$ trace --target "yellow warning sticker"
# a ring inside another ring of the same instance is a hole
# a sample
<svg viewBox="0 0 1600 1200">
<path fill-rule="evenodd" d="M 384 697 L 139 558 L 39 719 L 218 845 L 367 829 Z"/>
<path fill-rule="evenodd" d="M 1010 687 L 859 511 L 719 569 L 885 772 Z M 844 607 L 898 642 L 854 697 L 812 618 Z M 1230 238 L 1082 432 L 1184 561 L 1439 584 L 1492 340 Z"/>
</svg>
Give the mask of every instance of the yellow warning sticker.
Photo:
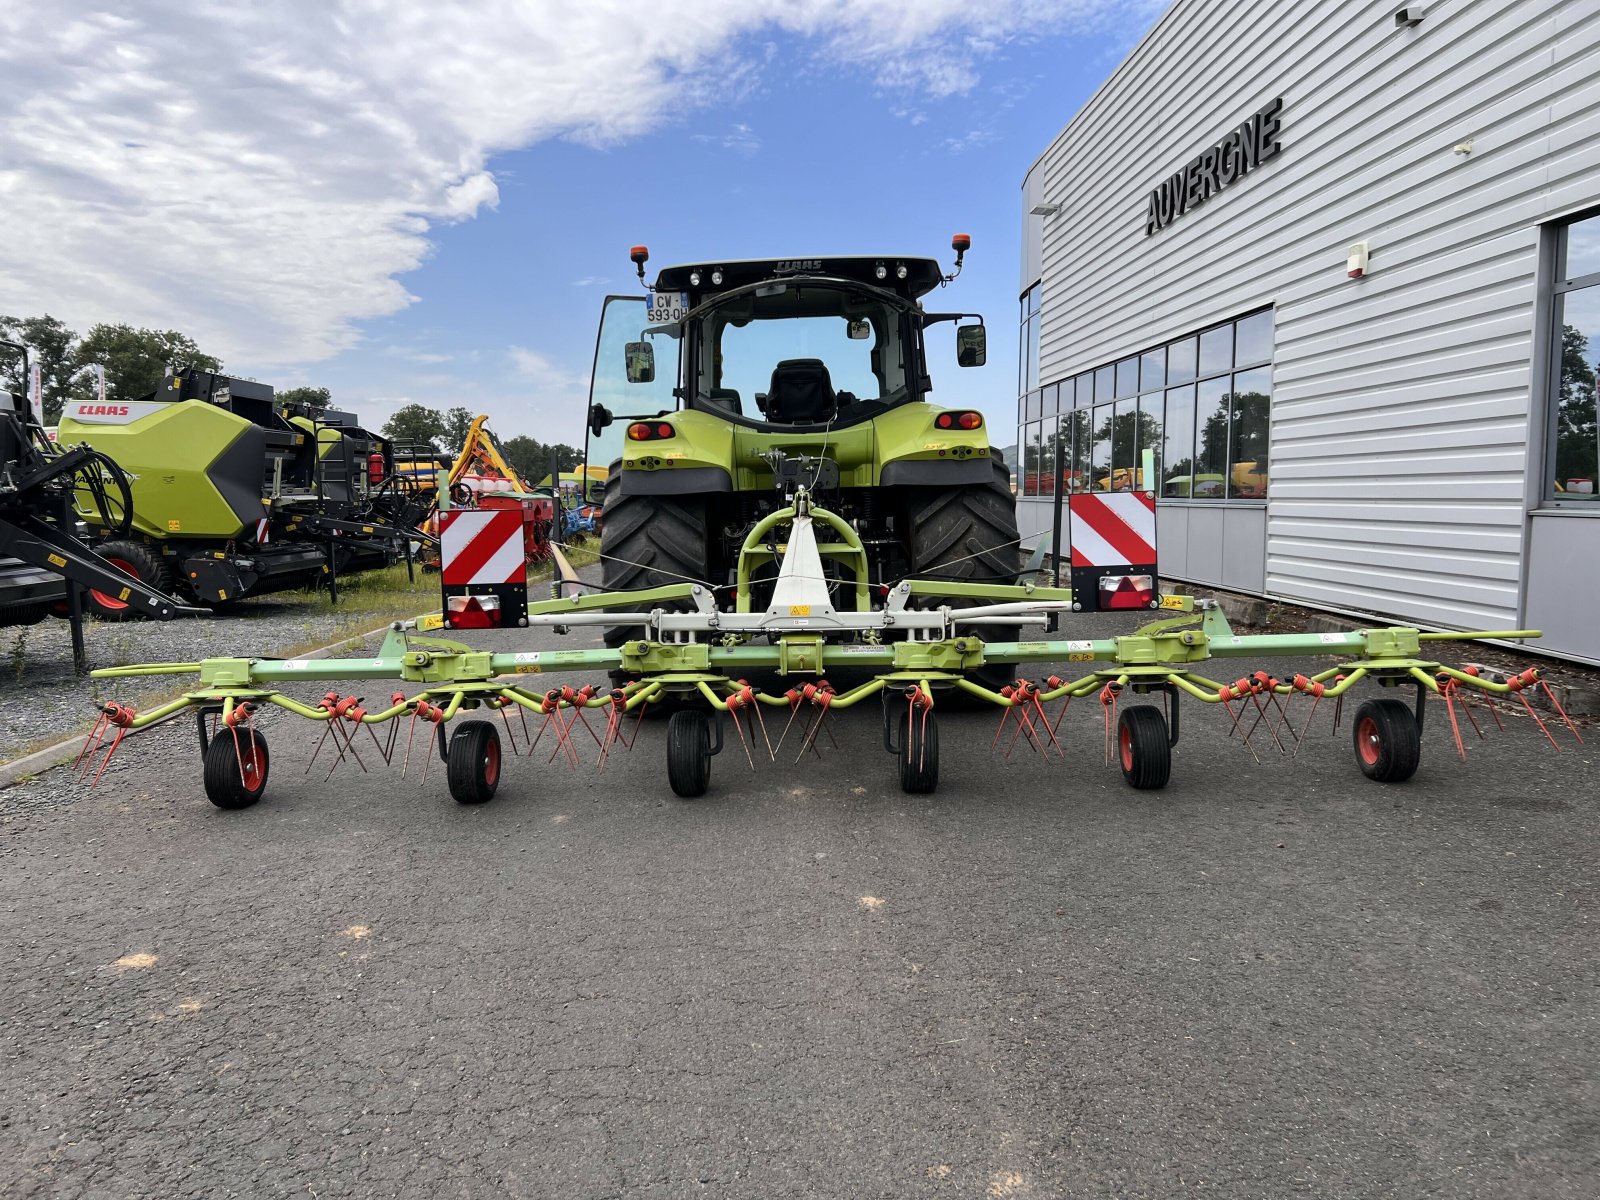
<svg viewBox="0 0 1600 1200">
<path fill-rule="evenodd" d="M 1080 662 L 1096 661 L 1093 653 L 1071 653 L 1067 655 L 1067 661 Z"/>
<path fill-rule="evenodd" d="M 517 674 L 537 674 L 542 673 L 542 667 L 536 664 L 515 666 L 514 671 Z"/>
<path fill-rule="evenodd" d="M 809 617 L 811 614 L 811 605 L 789 605 L 789 615 L 792 617 Z"/>
<path fill-rule="evenodd" d="M 175 532 L 181 531 L 181 521 L 177 519 L 168 519 L 167 526 L 168 531 Z"/>
<path fill-rule="evenodd" d="M 125 587 L 120 590 L 118 594 L 118 599 L 124 602 L 128 601 L 131 595 L 131 589 Z"/>
<path fill-rule="evenodd" d="M 1163 595 L 1160 600 L 1160 609 L 1184 609 L 1188 598 L 1183 596 L 1169 595 Z"/>
<path fill-rule="evenodd" d="M 65 567 L 68 560 L 64 557 L 50 552 L 47 556 L 48 561 L 52 566 L 61 567 Z"/>
<path fill-rule="evenodd" d="M 443 629 L 446 623 L 442 614 L 426 614 L 418 618 L 417 625 L 418 630 L 423 631 Z"/>
</svg>

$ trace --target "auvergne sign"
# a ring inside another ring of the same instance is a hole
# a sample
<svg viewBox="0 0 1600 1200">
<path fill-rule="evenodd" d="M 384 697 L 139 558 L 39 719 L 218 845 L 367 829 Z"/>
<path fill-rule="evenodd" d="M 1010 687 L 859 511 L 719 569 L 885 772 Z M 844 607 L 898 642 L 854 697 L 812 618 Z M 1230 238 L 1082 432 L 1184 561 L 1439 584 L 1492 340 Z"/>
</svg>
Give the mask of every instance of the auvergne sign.
<svg viewBox="0 0 1600 1200">
<path fill-rule="evenodd" d="M 1149 193 L 1145 235 L 1152 235 L 1250 171 L 1276 157 L 1280 150 L 1279 136 L 1281 125 L 1282 98 L 1276 98 Z"/>
</svg>

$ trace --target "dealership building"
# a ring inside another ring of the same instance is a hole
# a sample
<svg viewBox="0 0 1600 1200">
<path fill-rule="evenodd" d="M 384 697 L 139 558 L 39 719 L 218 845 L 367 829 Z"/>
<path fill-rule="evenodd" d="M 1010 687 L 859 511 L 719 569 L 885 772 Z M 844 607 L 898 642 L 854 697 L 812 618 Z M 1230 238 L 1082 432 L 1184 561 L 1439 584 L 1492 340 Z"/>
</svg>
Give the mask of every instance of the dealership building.
<svg viewBox="0 0 1600 1200">
<path fill-rule="evenodd" d="M 1026 546 L 1064 528 L 1063 495 L 1073 490 L 1153 490 L 1164 577 L 1429 628 L 1544 629 L 1543 650 L 1600 664 L 1600 438 L 1596 410 L 1596 362 L 1600 357 L 1600 3 L 1553 0 L 1428 0 L 1420 5 L 1354 0 L 1177 0 L 1034 163 L 1024 181 L 1017 507 Z"/>
</svg>

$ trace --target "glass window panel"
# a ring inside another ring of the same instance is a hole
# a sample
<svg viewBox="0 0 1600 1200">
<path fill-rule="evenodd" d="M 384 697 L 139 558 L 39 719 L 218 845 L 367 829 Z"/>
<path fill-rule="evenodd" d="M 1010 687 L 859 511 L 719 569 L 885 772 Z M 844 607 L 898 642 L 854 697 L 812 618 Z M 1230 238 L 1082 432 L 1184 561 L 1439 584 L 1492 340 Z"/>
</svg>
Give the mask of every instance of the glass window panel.
<svg viewBox="0 0 1600 1200">
<path fill-rule="evenodd" d="M 1108 489 L 1111 466 L 1114 408 L 1113 404 L 1103 404 L 1092 410 L 1093 438 L 1091 450 L 1089 490 L 1103 491 Z"/>
<path fill-rule="evenodd" d="M 1260 368 L 1235 374 L 1231 396 L 1229 446 L 1229 497 L 1239 499 L 1264 499 L 1268 493 L 1268 457 L 1270 428 L 1271 368 Z"/>
<path fill-rule="evenodd" d="M 1121 360 L 1116 366 L 1115 379 L 1115 396 L 1120 397 L 1134 395 L 1138 390 L 1139 360 L 1136 356 Z"/>
<path fill-rule="evenodd" d="M 1197 385 L 1196 416 L 1196 469 L 1192 474 L 1190 496 L 1199 499 L 1222 499 L 1225 495 L 1228 441 L 1228 417 L 1232 382 L 1230 375 L 1204 381 Z"/>
<path fill-rule="evenodd" d="M 1026 420 L 1032 422 L 1038 420 L 1042 414 L 1041 410 L 1042 394 L 1038 389 L 1028 392 L 1026 408 Z"/>
<path fill-rule="evenodd" d="M 1170 344 L 1167 349 L 1167 384 L 1179 384 L 1192 381 L 1196 377 L 1197 359 L 1197 338 L 1192 336 Z"/>
<path fill-rule="evenodd" d="M 1038 386 L 1039 360 L 1039 341 L 1040 317 L 1036 314 L 1029 319 L 1027 330 L 1025 387 L 1030 390 Z"/>
<path fill-rule="evenodd" d="M 1024 295 L 1024 310 L 1026 314 L 1031 315 L 1038 312 L 1040 307 L 1041 284 L 1034 284 Z"/>
<path fill-rule="evenodd" d="M 1090 491 L 1090 462 L 1092 439 L 1092 409 L 1082 408 L 1074 411 L 1071 418 L 1072 430 L 1071 462 L 1066 474 L 1070 491 Z"/>
<path fill-rule="evenodd" d="M 1039 481 L 1039 443 L 1040 433 L 1038 424 L 1031 424 L 1026 427 L 1022 453 L 1022 494 L 1029 497 L 1038 495 Z"/>
<path fill-rule="evenodd" d="M 1109 402 L 1114 396 L 1114 367 L 1106 366 L 1096 370 L 1094 374 L 1095 379 L 1094 398 L 1096 403 Z"/>
<path fill-rule="evenodd" d="M 1141 490 L 1156 490 L 1158 480 L 1162 477 L 1164 412 L 1163 395 L 1159 392 L 1139 397 L 1138 426 L 1138 458 L 1139 468 L 1136 485 Z M 1144 453 L 1147 449 L 1151 451 L 1154 474 L 1148 477 L 1143 473 Z"/>
<path fill-rule="evenodd" d="M 1566 246 L 1565 265 L 1559 273 L 1562 279 L 1573 279 L 1600 272 L 1600 214 L 1568 225 L 1566 232 Z"/>
<path fill-rule="evenodd" d="M 1052 384 L 1042 389 L 1043 396 L 1041 412 L 1044 417 L 1048 418 L 1053 416 L 1058 412 L 1060 388 L 1060 384 Z"/>
<path fill-rule="evenodd" d="M 1189 385 L 1168 390 L 1165 395 L 1166 402 L 1161 495 L 1167 497 L 1188 497 L 1191 493 L 1194 471 L 1194 439 L 1195 385 Z"/>
<path fill-rule="evenodd" d="M 1233 326 L 1229 324 L 1200 334 L 1199 345 L 1199 377 L 1203 378 L 1211 375 L 1228 372 L 1232 366 L 1232 340 Z"/>
<path fill-rule="evenodd" d="M 1112 467 L 1108 490 L 1117 491 L 1129 491 L 1134 489 L 1138 464 L 1138 404 L 1136 396 L 1117 401 L 1112 422 Z"/>
<path fill-rule="evenodd" d="M 1160 389 L 1166 385 L 1166 352 L 1165 347 L 1144 353 L 1141 357 L 1139 375 L 1139 389 L 1141 393 Z"/>
<path fill-rule="evenodd" d="M 1242 319 L 1235 324 L 1235 366 L 1245 366 L 1271 362 L 1273 355 L 1273 313 L 1271 309 Z"/>
<path fill-rule="evenodd" d="M 1017 383 L 1017 391 L 1020 396 L 1026 393 L 1027 356 L 1028 324 L 1025 319 L 1019 327 L 1019 337 L 1017 363 L 1018 370 Z"/>
<path fill-rule="evenodd" d="M 1600 423 L 1597 419 L 1597 362 L 1600 358 L 1600 286 L 1578 289 L 1555 297 L 1554 324 L 1560 338 L 1558 383 L 1555 420 L 1555 452 L 1553 488 L 1555 499 L 1592 502 L 1600 497 Z"/>
<path fill-rule="evenodd" d="M 1042 424 L 1043 434 L 1041 445 L 1040 474 L 1040 495 L 1047 496 L 1054 496 L 1057 467 L 1056 457 L 1058 436 L 1057 423 L 1054 419 L 1048 419 Z"/>
</svg>

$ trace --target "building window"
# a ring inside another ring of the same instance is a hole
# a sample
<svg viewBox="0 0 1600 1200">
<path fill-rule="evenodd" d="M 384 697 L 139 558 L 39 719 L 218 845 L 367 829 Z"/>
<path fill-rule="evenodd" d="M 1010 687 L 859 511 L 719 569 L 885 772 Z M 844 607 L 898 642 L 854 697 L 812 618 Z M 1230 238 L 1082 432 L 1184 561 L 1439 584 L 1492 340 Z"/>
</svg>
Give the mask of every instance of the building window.
<svg viewBox="0 0 1600 1200">
<path fill-rule="evenodd" d="M 1600 491 L 1600 414 L 1597 410 L 1597 368 L 1600 364 L 1600 213 L 1556 227 L 1556 267 L 1552 298 L 1552 396 L 1553 464 L 1549 498 L 1559 502 L 1595 502 Z"/>
<path fill-rule="evenodd" d="M 1038 388 L 1039 378 L 1040 284 L 1036 283 L 1023 294 L 1020 300 L 1019 373 L 1018 392 L 1020 396 Z"/>
<path fill-rule="evenodd" d="M 1027 459 L 1021 490 L 1024 496 L 1047 497 L 1055 492 L 1156 490 L 1162 498 L 1212 501 L 1265 499 L 1268 493 L 1273 313 L 1267 309 L 1224 322 L 1082 372 L 1038 392 L 1024 390 L 1019 401 L 1021 444 Z M 1591 465 L 1594 452 L 1594 371 L 1590 368 L 1588 393 Z M 1147 480 L 1143 464 L 1145 451 L 1150 451 L 1156 477 Z M 1028 345 L 1026 327 L 1032 315 L 1023 297 L 1024 349 Z M 1600 275 L 1587 281 L 1595 286 L 1594 299 L 1600 303 Z M 1600 260 L 1600 229 L 1596 229 L 1594 254 Z M 1054 471 L 1058 444 L 1061 464 L 1059 479 Z M 1600 339 L 1600 322 L 1590 323 Z"/>
</svg>

